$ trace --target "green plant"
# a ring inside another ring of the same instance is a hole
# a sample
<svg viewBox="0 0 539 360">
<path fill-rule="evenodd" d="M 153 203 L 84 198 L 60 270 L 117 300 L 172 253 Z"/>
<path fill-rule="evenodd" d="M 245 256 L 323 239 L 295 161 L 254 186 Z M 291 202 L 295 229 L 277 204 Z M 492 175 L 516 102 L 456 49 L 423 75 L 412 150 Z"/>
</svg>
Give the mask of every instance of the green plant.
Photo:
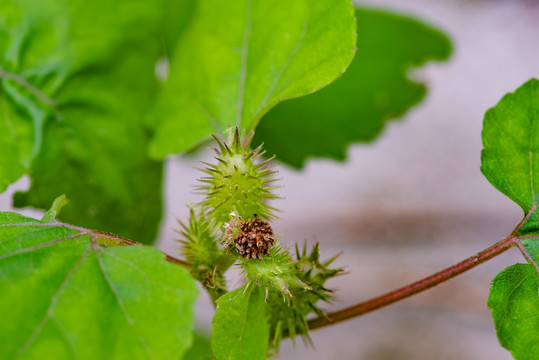
<svg viewBox="0 0 539 360">
<path fill-rule="evenodd" d="M 451 47 L 445 35 L 417 21 L 373 9 L 355 8 L 346 0 L 325 0 L 200 2 L 173 0 L 146 1 L 11 0 L 0 3 L 0 192 L 25 173 L 33 180 L 29 191 L 15 194 L 14 205 L 50 208 L 40 221 L 12 212 L 0 212 L 0 314 L 0 359 L 25 358 L 83 359 L 170 358 L 262 359 L 278 352 L 280 340 L 300 335 L 307 339 L 309 331 L 370 312 L 446 281 L 516 246 L 529 262 L 505 269 L 494 279 L 489 300 L 500 341 L 517 359 L 537 359 L 538 267 L 537 175 L 537 120 L 539 81 L 533 79 L 506 97 L 484 115 L 482 171 L 492 184 L 522 207 L 526 216 L 507 238 L 458 264 L 422 280 L 347 309 L 327 314 L 318 305 L 332 297 L 324 282 L 342 272 L 331 266 L 334 259 L 321 260 L 320 248 L 296 245 L 294 254 L 280 245 L 270 226 L 277 210 L 266 202 L 278 199 L 275 172 L 260 143 L 291 166 L 301 167 L 309 155 L 344 159 L 344 148 L 352 142 L 373 140 L 381 131 L 386 120 L 398 117 L 423 98 L 425 87 L 407 79 L 405 70 L 431 59 L 446 60 Z M 190 218 L 181 223 L 182 260 L 145 245 L 154 241 L 160 219 L 163 158 L 169 154 L 189 151 L 206 142 L 210 133 L 216 133 L 216 160 L 205 164 L 199 190 L 205 197 L 190 208 Z M 198 292 L 194 280 L 199 281 L 216 306 L 210 346 L 205 339 L 193 335 L 193 305 Z M 224 273 L 234 264 L 241 269 L 246 280 L 241 287 L 231 290 Z M 415 39 L 414 47 L 401 40 Z"/>
</svg>

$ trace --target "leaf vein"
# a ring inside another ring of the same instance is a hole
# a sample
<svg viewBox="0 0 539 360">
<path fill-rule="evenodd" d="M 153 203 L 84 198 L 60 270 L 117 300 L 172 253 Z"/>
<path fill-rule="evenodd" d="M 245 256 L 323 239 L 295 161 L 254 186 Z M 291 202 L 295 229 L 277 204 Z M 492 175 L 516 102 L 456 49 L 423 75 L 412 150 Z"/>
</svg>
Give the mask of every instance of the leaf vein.
<svg viewBox="0 0 539 360">
<path fill-rule="evenodd" d="M 279 72 L 268 89 L 255 114 L 255 117 L 262 110 L 272 94 L 281 78 L 295 56 L 297 52 L 300 48 L 302 46 L 303 40 L 307 32 L 309 20 L 308 13 L 305 19 L 303 26 L 302 31 L 292 51 L 289 55 L 285 63 L 281 68 Z"/>
<path fill-rule="evenodd" d="M 238 102 L 236 116 L 236 127 L 241 128 L 241 124 L 245 91 L 247 70 L 248 50 L 252 23 L 251 25 L 252 18 L 251 9 L 251 0 L 247 0 L 246 11 L 246 20 L 242 43 L 241 52 L 240 79 L 239 83 Z"/>
<path fill-rule="evenodd" d="M 530 169 L 530 184 L 534 206 L 536 204 L 536 200 L 535 196 L 533 176 L 533 159 L 534 137 L 535 128 L 537 113 L 536 115 L 535 93 L 534 88 L 532 85 L 530 88 L 531 95 L 531 99 L 532 113 L 533 113 L 531 126 L 530 137 L 529 153 Z"/>
<path fill-rule="evenodd" d="M 19 350 L 13 359 L 19 358 L 31 345 L 43 328 L 47 320 L 51 317 L 59 299 L 62 292 L 67 284 L 69 280 L 89 254 L 92 248 L 91 249 L 91 245 L 83 254 L 77 262 L 73 266 L 66 275 L 62 281 L 58 289 L 51 299 L 51 302 L 45 313 L 43 318 L 32 333 L 28 338 L 25 343 Z"/>
<path fill-rule="evenodd" d="M 102 259 L 99 252 L 103 250 L 98 250 L 97 246 L 93 246 L 100 268 L 104 278 L 108 285 L 115 298 L 118 305 L 124 316 L 127 321 L 128 325 L 132 328 L 133 332 L 136 336 L 138 341 L 142 345 L 150 359 L 154 359 L 151 353 L 151 350 L 146 343 L 144 339 L 138 332 L 134 325 L 134 321 L 133 320 L 127 311 L 124 304 L 119 295 L 117 291 L 105 270 Z"/>
<path fill-rule="evenodd" d="M 126 264 L 136 271 L 144 277 L 148 283 L 157 285 L 158 286 L 163 288 L 172 290 L 177 293 L 183 292 L 179 289 L 171 286 L 169 286 L 163 283 L 159 283 L 150 279 L 147 274 L 147 273 L 143 271 L 134 263 L 117 256 L 113 255 L 111 254 L 113 253 L 103 251 L 103 254 L 110 257 L 115 259 L 117 261 Z"/>
<path fill-rule="evenodd" d="M 523 200 L 521 196 L 516 193 L 511 184 L 508 180 L 507 176 L 500 163 L 500 161 L 498 157 L 493 154 L 492 156 L 495 161 L 496 166 L 504 181 L 507 186 L 507 187 L 516 199 L 520 200 L 521 203 L 527 205 L 525 200 Z M 530 211 L 532 210 L 528 210 L 528 214 Z"/>
<path fill-rule="evenodd" d="M 43 248 L 56 244 L 61 242 L 79 237 L 79 236 L 88 235 L 87 233 L 76 233 L 78 234 L 74 234 L 59 239 L 55 239 L 51 241 L 43 243 L 33 246 L 26 248 L 20 249 L 16 251 L 0 256 L 0 260 L 1 260 L 14 256 L 25 253 L 34 251 Z"/>
</svg>

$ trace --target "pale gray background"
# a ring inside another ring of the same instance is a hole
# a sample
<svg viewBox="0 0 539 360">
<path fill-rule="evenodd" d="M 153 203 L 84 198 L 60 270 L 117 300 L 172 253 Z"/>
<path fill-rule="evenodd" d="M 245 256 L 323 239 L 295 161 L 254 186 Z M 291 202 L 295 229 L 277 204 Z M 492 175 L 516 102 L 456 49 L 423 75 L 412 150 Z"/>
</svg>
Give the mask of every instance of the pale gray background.
<svg viewBox="0 0 539 360">
<path fill-rule="evenodd" d="M 324 258 L 343 251 L 337 265 L 346 267 L 347 274 L 331 282 L 330 287 L 336 289 L 337 300 L 325 309 L 337 309 L 369 298 L 419 279 L 472 255 L 507 235 L 523 215 L 518 206 L 496 191 L 480 173 L 481 130 L 483 114 L 507 92 L 512 91 L 532 77 L 539 77 L 539 5 L 537 1 L 437 0 L 378 0 L 367 3 L 416 16 L 441 28 L 452 38 L 455 49 L 451 62 L 431 65 L 412 75 L 428 84 L 429 92 L 425 101 L 410 112 L 402 121 L 390 124 L 380 139 L 370 146 L 360 145 L 350 147 L 348 160 L 343 164 L 321 159 L 310 161 L 304 171 L 299 172 L 283 167 L 281 173 L 285 187 L 278 192 L 287 198 L 274 204 L 283 210 L 281 221 L 275 222 L 274 227 L 285 245 L 290 246 L 296 241 L 321 242 Z M 499 346 L 486 302 L 491 279 L 505 267 L 523 259 L 515 249 L 439 287 L 371 314 L 311 333 L 317 350 L 304 346 L 299 339 L 296 351 L 289 340 L 283 343 L 280 359 L 345 359 L 390 360 L 447 359 L 509 360 L 511 355 Z M 166 177 L 166 216 L 161 232 L 159 247 L 175 254 L 176 217 L 186 218 L 185 202 L 198 200 L 190 187 L 199 175 L 193 168 L 200 158 L 210 154 L 203 151 L 194 156 L 169 159 Z M 209 331 L 213 310 L 204 293 L 197 307 L 199 329 Z M 29 186 L 25 177 L 0 196 L 0 209 L 10 209 L 12 192 Z M 233 285 L 237 283 L 237 275 L 231 275 Z M 36 215 L 41 212 L 24 210 L 28 214 Z"/>
</svg>

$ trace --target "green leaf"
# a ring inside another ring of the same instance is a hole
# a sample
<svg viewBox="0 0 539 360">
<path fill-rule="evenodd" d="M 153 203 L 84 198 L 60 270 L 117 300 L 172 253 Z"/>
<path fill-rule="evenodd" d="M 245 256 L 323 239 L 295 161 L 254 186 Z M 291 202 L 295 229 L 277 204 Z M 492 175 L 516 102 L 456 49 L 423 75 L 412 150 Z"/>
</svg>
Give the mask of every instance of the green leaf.
<svg viewBox="0 0 539 360">
<path fill-rule="evenodd" d="M 174 42 L 188 20 L 194 2 L 162 0 L 151 2 L 140 0 L 99 0 L 90 2 L 79 0 L 5 0 L 0 3 L 0 149 L 0 190 L 20 176 L 25 169 L 29 172 L 32 182 L 28 192 L 16 194 L 14 201 L 16 206 L 33 206 L 46 209 L 59 194 L 65 193 L 71 201 L 59 217 L 66 221 L 113 232 L 148 243 L 154 240 L 161 215 L 162 163 L 147 158 L 146 150 L 150 135 L 144 120 L 160 87 L 155 74 L 155 63 L 167 53 L 167 45 Z"/>
<path fill-rule="evenodd" d="M 248 283 L 247 288 L 243 287 L 229 293 L 221 297 L 217 302 L 217 309 L 213 319 L 213 324 L 211 336 L 211 346 L 216 360 L 228 359 L 241 360 L 254 360 L 266 358 L 269 332 L 265 317 L 265 310 L 264 295 L 261 289 L 252 283 Z"/>
<path fill-rule="evenodd" d="M 536 208 L 539 197 L 539 126 L 538 122 L 539 104 L 539 80 L 531 79 L 514 92 L 507 94 L 499 101 L 497 105 L 487 111 L 484 119 L 482 137 L 484 147 L 481 156 L 481 170 L 487 179 L 499 190 L 521 206 L 526 214 Z"/>
<path fill-rule="evenodd" d="M 488 303 L 492 311 L 494 321 L 500 343 L 511 352 L 517 360 L 530 360 L 539 358 L 539 311 L 538 278 L 539 242 L 535 235 L 539 235 L 539 215 L 536 211 L 539 187 L 539 177 L 537 161 L 539 160 L 539 130 L 537 124 L 539 109 L 539 80 L 531 79 L 515 91 L 504 96 L 497 105 L 487 111 L 485 115 L 482 135 L 484 148 L 482 152 L 482 172 L 496 188 L 521 206 L 526 216 L 511 236 L 514 240 L 521 242 L 523 253 L 530 264 L 518 264 L 508 268 L 496 276 L 493 282 Z"/>
<path fill-rule="evenodd" d="M 175 52 L 175 58 L 171 65 L 171 75 L 158 107 L 150 120 L 159 127 L 150 147 L 151 156 L 162 158 L 168 154 L 184 151 L 205 140 L 210 132 L 221 132 L 231 125 L 247 130 L 254 129 L 262 115 L 280 101 L 312 92 L 330 83 L 346 69 L 354 55 L 356 38 L 353 8 L 349 0 L 312 1 L 308 0 L 235 0 L 225 2 L 214 0 L 201 2 L 196 17 Z"/>
<path fill-rule="evenodd" d="M 272 109 L 262 118 L 255 135 L 254 144 L 264 143 L 265 149 L 271 154 L 276 154 L 279 159 L 295 167 L 301 167 L 307 158 L 312 156 L 325 157 L 341 160 L 345 159 L 347 146 L 354 142 L 368 142 L 376 138 L 382 130 L 386 121 L 403 116 L 407 110 L 421 101 L 426 93 L 426 85 L 408 79 L 408 71 L 412 68 L 418 67 L 430 60 L 446 60 L 452 51 L 449 39 L 443 33 L 415 19 L 377 10 L 360 8 L 356 10 L 357 24 L 357 54 L 345 73 L 332 84 L 317 92 L 308 96 L 283 102 Z"/>
<path fill-rule="evenodd" d="M 0 275 L 0 312 L 2 316 L 0 327 L 1 348 L 0 359 L 44 359 L 54 355 L 54 359 L 179 359 L 190 345 L 193 321 L 193 306 L 198 291 L 186 269 L 165 261 L 164 255 L 154 248 L 140 246 L 102 247 L 101 243 L 115 243 L 105 234 L 61 224 L 46 223 L 14 213 L 0 212 Z"/>
<path fill-rule="evenodd" d="M 533 360 L 539 358 L 539 311 L 538 278 L 537 271 L 534 266 L 525 264 L 516 264 L 503 271 L 494 278 L 488 301 L 488 305 L 492 312 L 499 340 L 503 347 L 509 350 L 516 360 Z"/>
</svg>

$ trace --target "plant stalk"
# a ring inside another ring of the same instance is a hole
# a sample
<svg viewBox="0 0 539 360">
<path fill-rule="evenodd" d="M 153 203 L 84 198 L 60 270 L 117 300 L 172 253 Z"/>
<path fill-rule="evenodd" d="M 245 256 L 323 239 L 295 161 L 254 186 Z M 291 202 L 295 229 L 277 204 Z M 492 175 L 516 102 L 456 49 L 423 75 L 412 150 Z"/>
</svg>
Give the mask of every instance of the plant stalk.
<svg viewBox="0 0 539 360">
<path fill-rule="evenodd" d="M 428 277 L 398 289 L 352 306 L 308 321 L 308 328 L 312 330 L 331 325 L 371 312 L 426 290 L 448 280 L 469 270 L 504 252 L 510 248 L 517 245 L 518 239 L 514 237 L 516 230 L 510 236 L 482 251 L 454 265 Z"/>
<path fill-rule="evenodd" d="M 114 246 L 122 245 L 129 246 L 149 246 L 144 244 L 128 239 L 122 237 L 114 234 L 102 231 L 97 230 L 93 230 L 62 223 L 56 223 L 53 225 L 60 225 L 64 226 L 81 231 L 83 233 L 95 236 L 107 246 L 109 242 Z M 190 269 L 191 265 L 187 262 L 164 253 L 163 253 L 167 261 Z"/>
</svg>

